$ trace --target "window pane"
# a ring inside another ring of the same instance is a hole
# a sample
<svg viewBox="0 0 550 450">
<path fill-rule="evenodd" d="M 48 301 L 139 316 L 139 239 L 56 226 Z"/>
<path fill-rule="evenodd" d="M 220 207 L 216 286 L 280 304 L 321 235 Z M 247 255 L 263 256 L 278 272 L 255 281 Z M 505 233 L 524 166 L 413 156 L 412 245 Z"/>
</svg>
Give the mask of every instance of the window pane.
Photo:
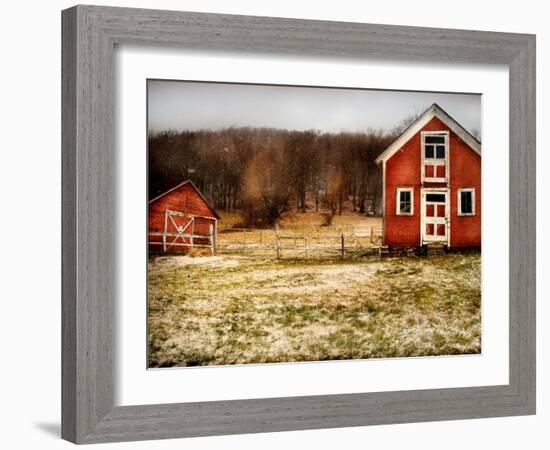
<svg viewBox="0 0 550 450">
<path fill-rule="evenodd" d="M 472 214 L 473 212 L 472 196 L 472 192 L 470 191 L 461 192 L 461 212 L 464 214 Z"/>
<path fill-rule="evenodd" d="M 438 145 L 436 148 L 436 158 L 440 159 L 444 159 L 445 157 L 445 146 L 441 145 Z"/>
<path fill-rule="evenodd" d="M 426 197 L 426 201 L 431 202 L 445 203 L 445 194 L 427 194 Z"/>
<path fill-rule="evenodd" d="M 434 146 L 432 145 L 426 145 L 425 148 L 425 158 L 434 158 Z"/>
<path fill-rule="evenodd" d="M 441 135 L 427 135 L 429 136 L 425 136 L 425 143 L 438 144 L 444 144 L 445 140 L 445 136 Z"/>
<path fill-rule="evenodd" d="M 411 213 L 411 192 L 409 191 L 400 191 L 399 203 L 399 209 L 400 213 Z"/>
</svg>

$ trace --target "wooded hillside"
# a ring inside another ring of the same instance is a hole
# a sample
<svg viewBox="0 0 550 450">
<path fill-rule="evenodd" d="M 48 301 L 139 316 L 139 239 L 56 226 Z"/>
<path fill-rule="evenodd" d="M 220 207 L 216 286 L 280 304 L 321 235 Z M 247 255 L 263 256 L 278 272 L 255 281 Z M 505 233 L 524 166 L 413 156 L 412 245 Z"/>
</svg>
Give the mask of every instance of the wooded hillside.
<svg viewBox="0 0 550 450">
<path fill-rule="evenodd" d="M 200 131 L 166 132 L 149 135 L 149 194 L 151 198 L 190 178 L 217 210 L 241 210 L 245 221 L 250 224 L 263 225 L 272 224 L 283 212 L 294 210 L 303 212 L 312 211 L 325 211 L 332 216 L 346 210 L 377 215 L 381 213 L 382 175 L 374 160 L 391 142 L 399 130 L 386 133 L 375 131 L 331 134 L 314 131 L 292 131 L 264 128 L 230 128 L 217 131 L 204 130 Z"/>
</svg>

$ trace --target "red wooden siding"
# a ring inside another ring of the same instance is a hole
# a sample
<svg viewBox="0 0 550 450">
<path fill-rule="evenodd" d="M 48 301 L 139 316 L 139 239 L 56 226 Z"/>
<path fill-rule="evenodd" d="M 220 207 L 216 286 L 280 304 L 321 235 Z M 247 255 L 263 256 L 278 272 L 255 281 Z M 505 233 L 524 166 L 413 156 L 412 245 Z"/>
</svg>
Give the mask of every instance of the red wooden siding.
<svg viewBox="0 0 550 450">
<path fill-rule="evenodd" d="M 455 144 L 455 152 L 451 151 L 451 178 L 450 182 L 451 210 L 451 247 L 481 247 L 481 233 L 482 213 L 481 200 L 482 196 L 481 177 L 481 158 L 466 146 L 457 141 Z M 475 188 L 475 215 L 471 216 L 458 216 L 458 189 L 464 189 L 467 188 Z"/>
<path fill-rule="evenodd" d="M 420 139 L 419 132 L 400 150 L 395 153 L 386 163 L 385 218 L 384 222 L 385 236 L 385 244 L 392 246 L 418 246 L 420 239 L 420 217 L 419 213 L 420 205 L 420 159 L 419 155 Z M 397 188 L 413 188 L 413 215 L 396 215 Z"/>
<path fill-rule="evenodd" d="M 165 225 L 165 210 L 181 212 L 186 214 L 201 217 L 195 217 L 194 230 L 194 235 L 202 235 L 206 237 L 210 235 L 210 226 L 216 226 L 216 214 L 209 206 L 194 187 L 192 183 L 189 182 L 182 185 L 149 203 L 148 220 L 148 233 L 163 233 Z M 149 243 L 156 242 L 162 243 L 162 236 L 149 236 Z M 183 252 L 187 252 L 189 248 L 179 246 L 170 248 L 170 251 Z M 163 246 L 157 244 L 149 245 L 150 250 L 161 251 Z M 195 244 L 208 244 L 208 238 L 203 242 L 199 239 L 195 239 Z M 176 222 L 179 226 L 183 223 L 181 218 L 175 217 Z M 191 233 L 191 227 L 186 233 Z"/>
<path fill-rule="evenodd" d="M 391 246 L 420 246 L 421 202 L 421 188 L 449 188 L 450 214 L 450 247 L 481 247 L 481 157 L 444 124 L 439 118 L 434 117 L 399 150 L 385 162 L 384 244 Z M 449 183 L 440 183 L 426 182 L 422 186 L 421 173 L 421 153 L 422 149 L 421 136 L 421 131 L 449 131 Z M 414 205 L 413 216 L 396 215 L 397 188 L 414 188 Z M 458 189 L 475 188 L 475 216 L 458 216 Z"/>
</svg>

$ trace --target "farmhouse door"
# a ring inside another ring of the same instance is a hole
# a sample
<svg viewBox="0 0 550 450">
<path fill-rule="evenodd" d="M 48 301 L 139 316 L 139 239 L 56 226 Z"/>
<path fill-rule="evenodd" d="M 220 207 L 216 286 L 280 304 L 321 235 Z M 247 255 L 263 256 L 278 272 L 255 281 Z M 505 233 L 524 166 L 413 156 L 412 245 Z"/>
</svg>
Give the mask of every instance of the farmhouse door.
<svg viewBox="0 0 550 450">
<path fill-rule="evenodd" d="M 421 224 L 422 230 L 422 244 L 437 243 L 449 244 L 449 196 L 447 190 L 424 189 L 422 192 Z"/>
</svg>

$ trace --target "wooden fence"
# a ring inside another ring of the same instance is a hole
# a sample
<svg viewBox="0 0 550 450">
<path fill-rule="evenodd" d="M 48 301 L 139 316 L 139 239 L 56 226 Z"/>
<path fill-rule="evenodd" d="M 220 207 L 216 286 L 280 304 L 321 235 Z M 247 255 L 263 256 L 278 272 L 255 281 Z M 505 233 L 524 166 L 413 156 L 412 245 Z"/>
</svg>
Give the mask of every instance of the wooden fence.
<svg viewBox="0 0 550 450">
<path fill-rule="evenodd" d="M 150 232 L 148 241 L 151 248 L 155 251 L 164 252 L 168 252 L 172 251 L 176 252 L 184 250 L 186 248 L 206 248 L 210 250 L 211 255 L 215 255 L 217 242 L 215 228 L 211 225 L 209 225 L 209 235 L 197 234 L 192 232 L 190 233 L 181 230 L 176 230 L 176 232 Z"/>
<path fill-rule="evenodd" d="M 382 250 L 382 228 L 370 227 L 345 227 L 332 228 L 322 227 L 312 227 L 305 230 L 288 228 L 262 229 L 231 228 L 221 231 L 218 236 L 217 248 L 220 253 L 234 253 L 283 258 L 287 257 L 296 258 L 307 258 L 328 256 L 344 258 L 351 255 L 380 254 Z"/>
</svg>

